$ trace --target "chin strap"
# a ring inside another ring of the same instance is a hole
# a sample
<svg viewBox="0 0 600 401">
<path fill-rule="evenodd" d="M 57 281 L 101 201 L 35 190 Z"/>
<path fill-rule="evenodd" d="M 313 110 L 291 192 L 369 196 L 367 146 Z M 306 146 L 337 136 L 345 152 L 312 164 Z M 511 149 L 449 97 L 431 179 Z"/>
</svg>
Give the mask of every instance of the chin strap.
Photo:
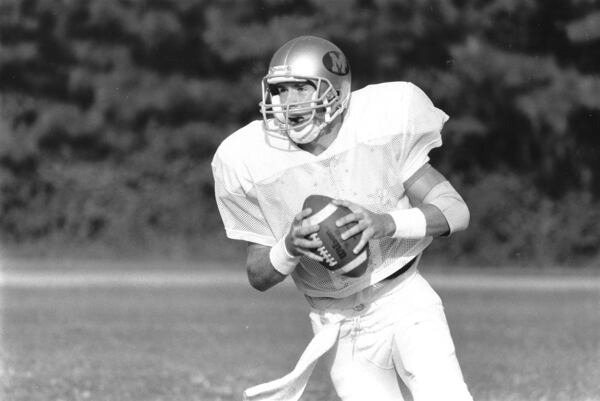
<svg viewBox="0 0 600 401">
<path fill-rule="evenodd" d="M 329 118 L 317 125 L 315 127 L 314 123 L 310 131 L 316 131 L 315 137 L 307 137 L 311 139 L 302 141 L 298 140 L 294 140 L 294 139 L 289 133 L 289 132 L 293 130 L 288 130 L 288 134 L 288 135 L 292 141 L 298 144 L 304 144 L 309 143 L 326 134 L 330 132 L 329 128 L 331 123 L 339 116 L 337 115 L 333 118 Z M 304 127 L 307 128 L 309 127 Z M 300 139 L 302 138 L 297 138 Z"/>
<path fill-rule="evenodd" d="M 318 138 L 321 134 L 324 127 L 328 124 L 322 123 L 317 126 L 314 122 L 309 125 L 303 128 L 300 132 L 299 136 L 294 135 L 294 133 L 299 132 L 292 129 L 288 130 L 287 134 L 294 143 L 299 144 L 306 144 L 312 142 Z M 306 133 L 302 134 L 303 131 L 306 131 Z"/>
</svg>

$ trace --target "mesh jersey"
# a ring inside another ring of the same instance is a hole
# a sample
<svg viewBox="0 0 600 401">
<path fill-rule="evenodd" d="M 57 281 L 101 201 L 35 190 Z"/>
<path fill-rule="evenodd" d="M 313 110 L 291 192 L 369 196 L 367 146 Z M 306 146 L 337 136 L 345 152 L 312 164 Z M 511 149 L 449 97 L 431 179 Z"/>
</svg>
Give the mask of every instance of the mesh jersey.
<svg viewBox="0 0 600 401">
<path fill-rule="evenodd" d="M 284 135 L 264 132 L 261 121 L 254 121 L 226 138 L 219 147 L 212 162 L 217 203 L 228 237 L 269 246 L 273 245 L 288 232 L 293 217 L 300 211 L 304 200 L 309 194 L 319 194 L 351 201 L 361 205 L 374 212 L 381 213 L 397 208 L 410 208 L 403 184 L 408 178 L 429 160 L 428 154 L 431 149 L 442 145 L 440 132 L 448 117 L 444 112 L 434 106 L 425 93 L 413 84 L 405 82 L 395 82 L 368 86 L 353 93 L 343 124 L 335 140 L 324 152 L 316 156 L 299 148 Z M 370 257 L 368 270 L 362 277 L 354 278 L 334 274 L 315 261 L 302 257 L 292 276 L 299 290 L 310 296 L 345 297 L 381 280 L 421 253 L 431 243 L 431 237 L 418 240 L 410 240 L 386 238 L 369 241 Z"/>
</svg>

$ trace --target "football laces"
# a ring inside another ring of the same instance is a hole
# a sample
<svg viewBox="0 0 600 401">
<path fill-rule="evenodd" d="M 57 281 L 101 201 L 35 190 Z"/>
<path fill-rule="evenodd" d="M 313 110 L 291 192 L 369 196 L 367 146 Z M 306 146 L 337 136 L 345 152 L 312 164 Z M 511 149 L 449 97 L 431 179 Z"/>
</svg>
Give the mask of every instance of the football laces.
<svg viewBox="0 0 600 401">
<path fill-rule="evenodd" d="M 316 249 L 317 253 L 321 256 L 328 265 L 329 267 L 333 267 L 337 265 L 339 263 L 338 262 L 331 254 L 326 248 L 325 246 L 322 246 Z M 313 233 L 309 236 L 314 240 L 318 240 L 319 238 L 318 234 L 317 233 Z"/>
</svg>

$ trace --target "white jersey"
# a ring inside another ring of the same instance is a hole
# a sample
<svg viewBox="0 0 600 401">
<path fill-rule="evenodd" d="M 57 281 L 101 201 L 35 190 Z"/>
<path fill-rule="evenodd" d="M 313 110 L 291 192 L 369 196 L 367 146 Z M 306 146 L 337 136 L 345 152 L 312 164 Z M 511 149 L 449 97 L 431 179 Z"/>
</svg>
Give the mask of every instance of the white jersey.
<svg viewBox="0 0 600 401">
<path fill-rule="evenodd" d="M 324 152 L 316 156 L 299 148 L 283 134 L 274 134 L 263 130 L 263 121 L 254 121 L 226 138 L 219 147 L 212 162 L 217 203 L 228 237 L 268 246 L 272 246 L 287 233 L 294 217 L 301 210 L 304 199 L 313 193 L 354 202 L 376 213 L 411 207 L 404 189 L 404 182 L 429 160 L 428 154 L 431 149 L 442 145 L 440 132 L 448 117 L 444 112 L 434 106 L 425 93 L 413 84 L 405 82 L 394 82 L 368 86 L 352 93 L 350 104 L 337 137 Z M 431 243 L 431 237 L 417 240 L 385 238 L 369 241 L 370 255 L 367 272 L 356 279 L 333 273 L 309 258 L 302 257 L 292 276 L 299 290 L 310 296 L 342 298 L 361 290 L 381 280 L 397 270 L 423 251 Z"/>
</svg>

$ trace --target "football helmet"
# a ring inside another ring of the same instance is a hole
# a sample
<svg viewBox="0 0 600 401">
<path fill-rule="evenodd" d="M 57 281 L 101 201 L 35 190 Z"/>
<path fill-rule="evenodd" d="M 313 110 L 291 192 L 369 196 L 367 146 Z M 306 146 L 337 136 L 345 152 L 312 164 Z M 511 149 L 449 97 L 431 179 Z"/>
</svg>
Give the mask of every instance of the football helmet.
<svg viewBox="0 0 600 401">
<path fill-rule="evenodd" d="M 301 36 L 289 41 L 277 50 L 270 61 L 268 73 L 262 80 L 262 99 L 260 106 L 264 122 L 264 126 L 267 131 L 283 133 L 289 136 L 294 143 L 302 144 L 314 141 L 328 124 L 329 124 L 347 108 L 351 93 L 351 73 L 349 64 L 345 55 L 336 45 L 324 39 L 313 36 Z M 276 85 L 291 82 L 310 82 L 316 89 L 311 99 L 283 102 Z M 302 114 L 302 119 L 295 118 L 289 119 Z"/>
</svg>

